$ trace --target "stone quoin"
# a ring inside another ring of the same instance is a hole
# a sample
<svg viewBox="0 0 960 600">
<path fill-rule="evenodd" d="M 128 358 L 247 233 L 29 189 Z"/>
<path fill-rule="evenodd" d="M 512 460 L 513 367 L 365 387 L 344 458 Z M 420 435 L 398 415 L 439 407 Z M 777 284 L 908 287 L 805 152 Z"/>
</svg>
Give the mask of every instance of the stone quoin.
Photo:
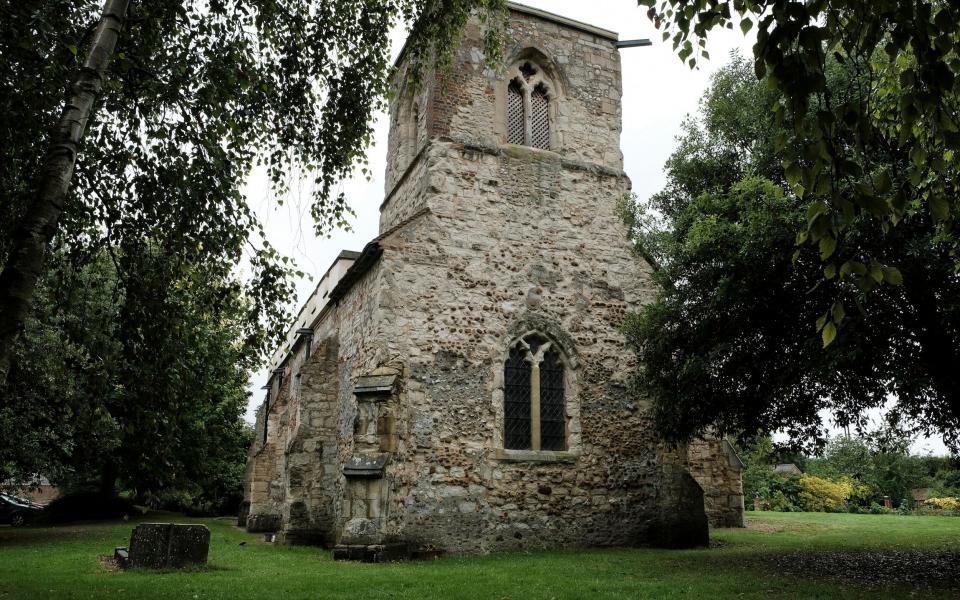
<svg viewBox="0 0 960 600">
<path fill-rule="evenodd" d="M 678 449 L 661 443 L 651 425 L 648 400 L 635 396 L 628 385 L 636 363 L 620 329 L 626 315 L 654 298 L 651 267 L 633 251 L 618 211 L 630 188 L 621 153 L 621 72 L 616 33 L 511 3 L 505 61 L 497 67 L 484 62 L 482 24 L 471 20 L 449 71 L 425 75 L 417 88 L 409 82 L 403 53 L 393 83 L 385 192 L 378 236 L 360 252 L 343 252 L 320 281 L 273 360 L 266 397 L 257 414 L 256 439 L 250 450 L 241 523 L 252 531 L 278 531 L 281 541 L 337 546 L 339 557 L 378 560 L 432 552 L 470 553 L 524 547 L 658 544 L 675 547 L 706 543 L 706 518 L 721 526 L 742 525 L 743 501 L 738 459 L 725 440 L 709 439 Z"/>
</svg>

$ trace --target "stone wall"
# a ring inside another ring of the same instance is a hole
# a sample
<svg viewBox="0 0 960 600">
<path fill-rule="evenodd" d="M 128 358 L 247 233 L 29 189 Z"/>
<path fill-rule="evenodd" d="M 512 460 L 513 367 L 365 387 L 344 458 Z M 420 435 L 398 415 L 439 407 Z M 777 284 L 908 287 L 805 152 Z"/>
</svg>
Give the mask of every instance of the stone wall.
<svg viewBox="0 0 960 600">
<path fill-rule="evenodd" d="M 706 511 L 711 527 L 744 527 L 744 500 L 741 475 L 742 463 L 730 443 L 726 439 L 708 438 L 692 443 L 689 448 L 688 469 L 705 491 L 704 502 Z"/>
<path fill-rule="evenodd" d="M 658 492 L 661 451 L 644 416 L 645 405 L 628 394 L 627 383 L 634 361 L 618 328 L 626 314 L 649 296 L 649 270 L 632 255 L 614 207 L 629 185 L 622 174 L 565 163 L 554 153 L 515 149 L 496 154 L 436 140 L 429 150 L 435 191 L 426 202 L 432 212 L 399 235 L 384 240 L 383 268 L 397 284 L 391 290 L 394 318 L 385 331 L 390 354 L 406 357 L 408 375 L 404 382 L 405 423 L 401 425 L 398 451 L 388 472 L 393 503 L 383 534 L 461 552 L 528 546 L 641 543 L 650 524 Z M 570 452 L 529 456 L 502 455 L 502 374 L 504 354 L 513 338 L 533 328 L 564 344 L 573 367 L 568 416 L 578 415 L 576 426 L 570 428 Z"/>
</svg>

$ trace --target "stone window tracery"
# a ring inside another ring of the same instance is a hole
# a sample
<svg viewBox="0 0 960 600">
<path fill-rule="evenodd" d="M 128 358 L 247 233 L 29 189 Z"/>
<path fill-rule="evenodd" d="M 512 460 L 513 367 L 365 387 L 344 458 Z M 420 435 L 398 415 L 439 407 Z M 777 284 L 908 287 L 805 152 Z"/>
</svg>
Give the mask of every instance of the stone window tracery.
<svg viewBox="0 0 960 600">
<path fill-rule="evenodd" d="M 545 150 L 550 150 L 550 104 L 552 95 L 550 85 L 540 68 L 529 61 L 525 61 L 516 67 L 507 88 L 507 143 L 523 145 Z"/>
<path fill-rule="evenodd" d="M 551 341 L 536 333 L 531 333 L 518 340 L 511 348 L 504 364 L 504 447 L 509 450 L 562 451 L 567 447 L 567 430 L 565 400 L 565 370 L 563 358 Z"/>
</svg>

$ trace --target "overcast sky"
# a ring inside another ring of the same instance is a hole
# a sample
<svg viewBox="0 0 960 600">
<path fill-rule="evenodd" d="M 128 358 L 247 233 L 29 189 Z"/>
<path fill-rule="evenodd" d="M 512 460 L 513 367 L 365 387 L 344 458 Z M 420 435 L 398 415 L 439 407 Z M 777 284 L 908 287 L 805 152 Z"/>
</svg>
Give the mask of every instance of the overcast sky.
<svg viewBox="0 0 960 600">
<path fill-rule="evenodd" d="M 731 51 L 750 56 L 753 40 L 742 35 L 739 30 L 714 30 L 706 46 L 712 60 L 703 62 L 698 70 L 692 70 L 678 59 L 668 42 L 664 43 L 635 0 L 525 0 L 525 4 L 617 32 L 621 39 L 651 38 L 654 46 L 621 50 L 623 73 L 623 131 L 621 139 L 625 170 L 633 182 L 633 191 L 643 199 L 660 190 L 665 182 L 663 165 L 675 147 L 675 137 L 685 116 L 695 112 L 700 98 L 709 83 L 710 74 L 728 61 Z M 314 235 L 309 209 L 310 182 L 296 185 L 281 207 L 271 200 L 267 179 L 255 174 L 246 190 L 247 199 L 264 221 L 268 236 L 279 251 L 293 257 L 301 269 L 313 275 L 315 280 L 304 279 L 298 282 L 299 303 L 306 301 L 319 279 L 342 249 L 359 250 L 378 233 L 378 208 L 384 196 L 383 176 L 387 143 L 387 118 L 379 114 L 375 127 L 374 146 L 368 156 L 375 177 L 369 182 L 358 176 L 343 183 L 342 187 L 356 215 L 349 219 L 353 231 L 336 231 L 320 239 Z M 254 375 L 251 382 L 252 397 L 247 416 L 250 421 L 263 398 L 260 388 L 266 381 L 266 371 Z M 941 440 L 922 440 L 914 446 L 917 451 L 946 452 Z M 392 36 L 394 57 L 398 54 L 406 33 L 399 29 Z"/>
</svg>

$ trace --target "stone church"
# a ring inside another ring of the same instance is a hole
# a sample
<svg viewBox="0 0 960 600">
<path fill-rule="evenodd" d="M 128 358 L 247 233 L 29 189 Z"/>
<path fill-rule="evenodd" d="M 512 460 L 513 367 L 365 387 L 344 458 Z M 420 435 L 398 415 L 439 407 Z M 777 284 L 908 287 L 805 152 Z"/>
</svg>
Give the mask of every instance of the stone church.
<svg viewBox="0 0 960 600">
<path fill-rule="evenodd" d="M 274 359 L 265 399 L 257 414 L 257 437 L 250 451 L 241 521 L 250 531 L 276 531 L 286 542 L 334 545 L 336 556 L 374 560 L 426 552 L 479 552 L 520 547 L 663 544 L 704 543 L 707 518 L 715 526 L 742 526 L 743 502 L 739 461 L 727 441 L 710 439 L 676 450 L 659 443 L 647 416 L 648 403 L 629 391 L 636 360 L 620 329 L 626 315 L 652 298 L 651 267 L 633 251 L 617 210 L 630 189 L 621 154 L 621 75 L 617 33 L 511 3 L 505 63 L 495 69 L 484 62 L 481 24 L 471 22 L 449 72 L 409 85 L 403 55 L 399 58 L 391 109 L 385 196 L 381 207 L 380 235 L 359 252 L 343 252 L 322 278 Z"/>
</svg>

